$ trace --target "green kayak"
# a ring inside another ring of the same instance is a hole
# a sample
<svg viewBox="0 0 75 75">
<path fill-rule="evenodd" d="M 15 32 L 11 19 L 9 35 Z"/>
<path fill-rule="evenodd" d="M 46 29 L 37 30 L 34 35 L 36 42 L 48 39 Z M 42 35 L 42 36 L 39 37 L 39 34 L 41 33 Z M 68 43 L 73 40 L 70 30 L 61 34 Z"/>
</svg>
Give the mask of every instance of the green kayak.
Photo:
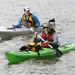
<svg viewBox="0 0 75 75">
<path fill-rule="evenodd" d="M 43 48 L 43 50 L 39 50 L 40 55 L 38 57 L 38 53 L 34 51 L 27 51 L 29 52 L 24 51 L 15 53 L 12 53 L 4 51 L 4 53 L 6 56 L 9 62 L 12 63 L 20 62 L 31 58 L 35 58 L 48 57 L 55 56 L 54 51 L 50 48 Z M 70 44 L 59 46 L 59 48 L 58 48 L 62 53 L 63 54 L 75 49 L 75 43 L 72 43 Z"/>
</svg>

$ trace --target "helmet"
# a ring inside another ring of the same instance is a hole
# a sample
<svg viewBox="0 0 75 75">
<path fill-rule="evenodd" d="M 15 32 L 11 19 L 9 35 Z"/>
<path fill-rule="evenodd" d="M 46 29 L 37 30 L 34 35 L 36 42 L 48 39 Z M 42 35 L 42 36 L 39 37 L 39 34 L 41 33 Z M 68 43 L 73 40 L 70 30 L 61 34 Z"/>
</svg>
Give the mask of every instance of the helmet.
<svg viewBox="0 0 75 75">
<path fill-rule="evenodd" d="M 49 22 L 45 24 L 43 28 L 44 30 L 45 28 L 46 27 L 47 27 L 51 29 L 54 29 L 55 27 L 55 22 Z"/>
<path fill-rule="evenodd" d="M 24 7 L 24 11 L 30 11 L 30 8 L 28 7 Z"/>
</svg>

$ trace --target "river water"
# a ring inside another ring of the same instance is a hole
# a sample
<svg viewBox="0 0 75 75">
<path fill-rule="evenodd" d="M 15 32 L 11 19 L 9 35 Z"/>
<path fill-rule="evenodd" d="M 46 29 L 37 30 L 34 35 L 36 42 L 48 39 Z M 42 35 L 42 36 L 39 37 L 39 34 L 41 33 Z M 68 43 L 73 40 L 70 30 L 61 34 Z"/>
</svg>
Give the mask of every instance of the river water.
<svg viewBox="0 0 75 75">
<path fill-rule="evenodd" d="M 0 26 L 9 27 L 10 27 L 14 24 L 18 24 L 18 22 L 20 18 L 24 12 L 23 13 L 23 9 L 25 6 L 29 6 L 31 10 L 31 12 L 37 16 L 38 17 L 41 24 L 44 23 L 53 18 L 55 18 L 56 22 L 56 27 L 55 29 L 58 35 L 59 39 L 61 45 L 69 44 L 70 43 L 74 43 L 75 41 L 75 0 L 0 0 Z M 30 59 L 20 63 L 16 64 L 9 65 L 8 63 L 9 63 L 7 59 L 6 58 L 6 57 L 3 52 L 6 51 L 13 52 L 17 52 L 20 48 L 22 46 L 26 44 L 27 44 L 33 40 L 32 38 L 34 37 L 26 36 L 22 35 L 24 36 L 15 36 L 10 39 L 9 38 L 4 40 L 2 38 L 0 41 L 0 75 L 31 75 L 29 74 L 36 75 L 34 74 L 39 75 L 75 75 L 75 51 L 70 51 L 70 52 L 63 55 L 62 57 L 53 59 L 44 59 L 42 60 Z"/>
</svg>

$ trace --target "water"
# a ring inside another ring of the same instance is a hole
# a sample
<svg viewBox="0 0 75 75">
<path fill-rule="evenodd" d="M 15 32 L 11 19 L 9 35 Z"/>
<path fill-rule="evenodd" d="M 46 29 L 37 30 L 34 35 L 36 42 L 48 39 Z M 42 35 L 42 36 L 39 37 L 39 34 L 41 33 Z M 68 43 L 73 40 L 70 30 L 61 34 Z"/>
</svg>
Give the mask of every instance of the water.
<svg viewBox="0 0 75 75">
<path fill-rule="evenodd" d="M 1 1 L 0 2 L 0 26 L 9 27 L 10 27 L 14 24 L 18 24 L 18 22 L 23 13 L 23 9 L 25 6 L 29 6 L 31 8 L 31 12 L 36 15 L 39 19 L 42 25 L 42 23 L 44 23 L 53 18 L 55 18 L 56 22 L 56 27 L 55 29 L 58 34 L 60 43 L 61 43 L 61 45 L 67 44 L 75 42 L 75 24 L 74 26 L 75 22 L 75 0 L 37 0 L 39 1 L 35 0 L 3 0 Z M 38 60 L 34 59 L 30 59 L 23 62 L 17 63 L 19 64 L 14 64 L 10 65 L 7 63 L 9 63 L 4 54 L 3 51 L 16 52 L 20 49 L 20 47 L 24 45 L 25 44 L 30 43 L 28 42 L 33 41 L 31 40 L 33 39 L 28 36 L 15 36 L 10 39 L 0 40 L 0 74 L 3 75 L 30 75 L 28 74 L 36 75 L 34 74 L 39 75 L 75 75 L 75 51 L 72 51 L 63 55 L 61 58 L 49 59 Z"/>
</svg>

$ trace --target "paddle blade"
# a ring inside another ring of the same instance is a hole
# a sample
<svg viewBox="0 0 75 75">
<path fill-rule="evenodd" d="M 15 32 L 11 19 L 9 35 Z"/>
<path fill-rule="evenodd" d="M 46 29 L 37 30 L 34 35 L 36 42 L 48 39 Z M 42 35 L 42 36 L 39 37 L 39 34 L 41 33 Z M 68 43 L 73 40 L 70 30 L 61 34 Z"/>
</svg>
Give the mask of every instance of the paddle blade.
<svg viewBox="0 0 75 75">
<path fill-rule="evenodd" d="M 54 17 L 53 19 L 49 20 L 49 22 L 55 22 L 55 21 Z"/>
<path fill-rule="evenodd" d="M 53 48 L 54 52 L 57 57 L 61 57 L 62 56 L 62 52 L 60 50 L 56 49 Z"/>
<path fill-rule="evenodd" d="M 26 21 L 24 21 L 22 22 L 20 23 L 28 28 L 30 28 L 27 22 Z"/>
</svg>

